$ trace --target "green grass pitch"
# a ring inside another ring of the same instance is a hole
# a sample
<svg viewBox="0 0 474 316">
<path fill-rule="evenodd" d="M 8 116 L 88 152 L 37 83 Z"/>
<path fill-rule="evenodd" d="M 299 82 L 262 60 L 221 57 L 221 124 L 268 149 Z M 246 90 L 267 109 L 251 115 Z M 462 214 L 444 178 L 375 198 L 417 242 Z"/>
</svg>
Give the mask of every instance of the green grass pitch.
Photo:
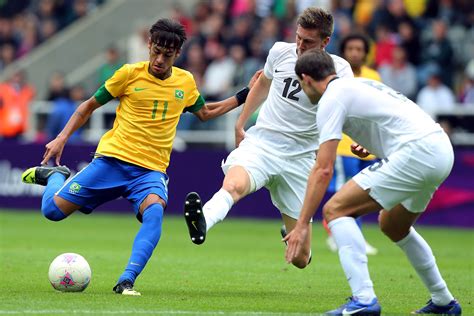
<svg viewBox="0 0 474 316">
<path fill-rule="evenodd" d="M 210 233 L 205 244 L 197 246 L 190 242 L 183 218 L 165 216 L 162 238 L 150 261 L 134 286 L 142 293 L 142 297 L 125 297 L 114 294 L 111 290 L 126 264 L 134 237 L 139 226 L 133 215 L 111 215 L 98 213 L 87 216 L 79 213 L 60 223 L 49 222 L 38 212 L 3 210 L 0 214 L 0 314 L 57 315 L 88 315 L 93 314 L 114 315 L 125 314 L 136 315 L 167 314 L 204 315 L 315 315 L 339 306 L 350 293 L 337 256 L 325 248 L 325 233 L 320 223 L 315 223 L 313 238 L 313 261 L 306 269 L 300 270 L 284 263 L 284 246 L 280 241 L 280 221 L 229 219 L 215 227 Z M 381 252 L 376 256 L 369 257 L 369 268 L 384 315 L 405 314 L 423 305 L 429 297 L 416 274 L 401 251 L 379 232 L 376 226 L 366 225 L 364 231 L 367 238 Z M 464 315 L 474 315 L 474 281 L 474 235 L 472 230 L 465 230 L 419 227 L 419 231 L 431 245 L 442 273 L 452 292 L 462 304 Z M 75 252 L 84 256 L 92 267 L 92 282 L 83 293 L 61 293 L 54 290 L 47 280 L 48 267 L 53 258 L 62 252 Z"/>
</svg>

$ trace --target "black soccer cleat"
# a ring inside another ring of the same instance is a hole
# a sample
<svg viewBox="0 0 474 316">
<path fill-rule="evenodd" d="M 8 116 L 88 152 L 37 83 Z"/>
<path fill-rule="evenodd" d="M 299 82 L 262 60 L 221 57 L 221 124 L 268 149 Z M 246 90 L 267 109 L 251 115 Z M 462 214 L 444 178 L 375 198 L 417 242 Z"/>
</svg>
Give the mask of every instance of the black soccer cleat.
<svg viewBox="0 0 474 316">
<path fill-rule="evenodd" d="M 204 243 L 206 235 L 206 223 L 204 215 L 202 209 L 202 205 L 200 196 L 195 192 L 191 192 L 186 195 L 184 210 L 184 215 L 185 219 L 188 229 L 190 237 L 192 242 L 198 245 Z"/>
<path fill-rule="evenodd" d="M 283 224 L 280 230 L 280 235 L 281 233 L 282 238 L 285 238 L 287 234 L 286 228 L 287 227 Z M 286 240 L 285 242 L 284 240 L 285 245 L 288 245 Z"/>
<path fill-rule="evenodd" d="M 57 172 L 63 175 L 68 179 L 71 173 L 69 168 L 65 166 L 57 166 L 53 167 L 49 166 L 38 166 L 30 168 L 23 172 L 22 177 L 22 182 L 30 184 L 36 184 L 46 186 L 49 178 L 53 173 Z"/>
<path fill-rule="evenodd" d="M 139 296 L 142 294 L 141 293 L 134 290 L 133 287 L 133 283 L 127 280 L 126 280 L 117 284 L 113 287 L 113 291 L 118 294 L 124 295 L 135 296 Z"/>
</svg>

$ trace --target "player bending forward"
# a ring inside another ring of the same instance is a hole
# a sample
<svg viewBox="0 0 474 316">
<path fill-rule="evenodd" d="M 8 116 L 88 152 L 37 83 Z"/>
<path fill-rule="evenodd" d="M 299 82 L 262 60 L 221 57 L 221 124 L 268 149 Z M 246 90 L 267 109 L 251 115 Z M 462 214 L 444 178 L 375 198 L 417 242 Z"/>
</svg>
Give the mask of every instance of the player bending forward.
<svg viewBox="0 0 474 316">
<path fill-rule="evenodd" d="M 427 305 L 414 312 L 418 314 L 442 314 L 461 315 L 461 307 L 450 292 L 438 269 L 434 256 L 428 244 L 416 231 L 413 226 L 419 216 L 425 209 L 435 191 L 451 172 L 454 159 L 453 149 L 449 139 L 440 126 L 436 123 L 414 103 L 401 94 L 376 81 L 360 78 L 354 79 L 338 78 L 332 58 L 323 51 L 312 50 L 301 56 L 297 62 L 295 69 L 305 92 L 314 103 L 322 95 L 318 107 L 317 124 L 320 132 L 318 157 L 310 175 L 303 207 L 295 228 L 284 238 L 288 243 L 286 258 L 289 263 L 303 251 L 306 238 L 309 233 L 308 224 L 320 204 L 331 178 L 338 145 L 343 132 L 382 160 L 364 169 L 345 184 L 323 207 L 323 214 L 334 237 L 339 251 L 339 258 L 352 292 L 349 302 L 326 314 L 333 315 L 379 315 L 381 311 L 369 274 L 364 239 L 355 221 L 355 217 L 382 210 L 379 221 L 381 229 L 406 255 L 431 295 Z"/>
<path fill-rule="evenodd" d="M 333 27 L 333 16 L 321 8 L 309 7 L 300 15 L 297 22 L 296 43 L 277 42 L 270 50 L 263 72 L 250 92 L 243 110 L 236 124 L 236 140 L 238 148 L 231 152 L 222 166 L 225 176 L 222 187 L 201 209 L 199 196 L 195 193 L 190 193 L 185 203 L 185 217 L 192 241 L 197 244 L 204 242 L 208 230 L 224 219 L 232 206 L 245 196 L 258 190 L 265 186 L 270 192 L 273 204 L 279 209 L 286 229 L 290 231 L 296 223 L 303 201 L 307 180 L 314 161 L 317 148 L 318 131 L 316 125 L 316 107 L 301 90 L 294 68 L 299 55 L 312 48 L 323 50 L 329 42 Z M 306 267 L 311 258 L 311 232 L 304 242 L 303 250 L 291 262 L 300 269 Z M 336 67 L 338 75 L 342 77 L 353 77 L 350 65 L 343 59 L 337 56 L 331 55 Z M 244 127 L 249 117 L 264 100 L 256 125 L 252 127 L 244 134 Z M 310 233 L 311 227 L 308 223 Z"/>
</svg>

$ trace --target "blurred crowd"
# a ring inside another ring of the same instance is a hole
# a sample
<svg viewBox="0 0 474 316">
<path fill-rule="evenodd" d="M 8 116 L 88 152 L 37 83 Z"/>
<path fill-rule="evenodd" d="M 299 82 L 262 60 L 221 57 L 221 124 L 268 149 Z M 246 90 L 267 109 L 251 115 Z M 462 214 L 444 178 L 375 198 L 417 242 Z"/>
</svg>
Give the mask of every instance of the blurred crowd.
<svg viewBox="0 0 474 316">
<path fill-rule="evenodd" d="M 185 12 L 178 6 L 173 7 L 169 16 L 183 23 L 189 37 L 176 64 L 193 73 L 201 93 L 208 101 L 224 99 L 246 85 L 253 73 L 263 67 L 269 50 L 276 41 L 295 42 L 296 18 L 307 6 L 321 6 L 332 12 L 335 19 L 334 33 L 327 48 L 328 52 L 340 55 L 339 47 L 342 39 L 355 32 L 366 35 L 370 40 L 370 48 L 366 64 L 379 72 L 382 81 L 417 102 L 429 113 L 441 110 L 449 111 L 457 104 L 474 104 L 474 13 L 472 0 L 204 0 L 197 3 L 191 12 Z M 91 10 L 104 1 L 80 0 L 60 0 L 16 1 L 0 0 L 0 69 L 15 59 L 27 54 L 37 45 Z M 111 45 L 106 52 L 106 63 L 97 71 L 97 87 L 125 62 L 130 63 L 148 59 L 147 39 L 149 25 L 142 25 L 128 41 L 126 48 L 121 50 Z M 57 71 L 50 78 L 50 92 L 48 100 L 68 100 L 68 105 L 75 105 L 80 100 L 88 97 L 95 91 L 85 91 L 79 86 L 67 87 L 64 81 L 64 75 Z M 45 125 L 45 139 L 52 137 L 58 132 L 51 127 L 60 128 L 62 123 L 50 119 Z M 184 116 L 179 128 L 195 128 L 193 116 Z M 14 85 L 19 92 L 18 77 L 3 85 Z M 28 97 L 33 98 L 34 87 L 28 87 Z M 20 74 L 22 86 L 27 86 L 24 74 Z M 4 120 L 0 103 L 0 121 Z M 3 93 L 3 88 L 0 92 L 0 101 Z M 204 128 L 212 128 L 214 123 Z"/>
</svg>

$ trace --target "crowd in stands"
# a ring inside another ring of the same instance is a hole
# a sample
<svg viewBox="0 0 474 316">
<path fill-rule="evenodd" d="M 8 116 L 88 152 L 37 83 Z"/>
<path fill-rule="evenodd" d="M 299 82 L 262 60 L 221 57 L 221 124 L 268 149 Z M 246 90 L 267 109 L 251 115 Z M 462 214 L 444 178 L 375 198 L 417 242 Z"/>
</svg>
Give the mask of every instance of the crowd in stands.
<svg viewBox="0 0 474 316">
<path fill-rule="evenodd" d="M 50 38 L 75 21 L 88 14 L 97 6 L 101 4 L 103 0 L 0 0 L 0 72 L 16 60 L 27 55 L 36 47 Z M 27 84 L 27 74 L 24 70 L 14 73 L 9 80 L 0 84 L 0 138 L 18 138 L 26 131 L 28 124 L 29 105 L 35 94 L 35 88 Z M 55 90 L 54 86 L 60 84 L 59 73 L 54 73 L 51 77 L 53 88 L 50 92 L 48 99 L 52 101 L 57 99 L 70 100 L 69 90 Z M 37 139 L 48 139 L 48 137 L 40 134 Z M 52 115 L 52 121 L 56 119 L 57 115 Z M 48 122 L 48 126 L 54 124 Z"/>
<path fill-rule="evenodd" d="M 379 71 L 383 82 L 417 102 L 428 112 L 452 109 L 456 103 L 474 104 L 474 12 L 471 0 L 225 0 L 202 0 L 197 3 L 191 12 L 184 12 L 178 5 L 172 9 L 170 16 L 184 24 L 188 36 L 188 40 L 176 65 L 193 73 L 200 91 L 208 101 L 219 100 L 229 96 L 246 84 L 255 71 L 263 67 L 269 50 L 276 41 L 295 42 L 296 18 L 303 9 L 312 5 L 325 7 L 333 13 L 335 20 L 335 30 L 327 49 L 329 53 L 340 54 L 339 46 L 342 39 L 355 32 L 367 35 L 372 40 L 367 65 Z M 102 2 L 89 0 L 59 0 L 17 1 L 0 0 L 0 67 L 29 52 L 32 48 Z M 98 86 L 124 62 L 135 62 L 148 59 L 147 39 L 148 35 L 148 25 L 143 25 L 129 40 L 126 51 L 120 51 L 115 47 L 109 47 L 106 54 L 107 62 L 98 71 Z M 50 100 L 54 100 L 54 94 L 71 99 L 70 91 L 61 91 L 51 88 Z M 193 128 L 193 117 L 186 117 L 179 128 Z M 82 91 L 86 97 L 95 91 Z"/>
</svg>

